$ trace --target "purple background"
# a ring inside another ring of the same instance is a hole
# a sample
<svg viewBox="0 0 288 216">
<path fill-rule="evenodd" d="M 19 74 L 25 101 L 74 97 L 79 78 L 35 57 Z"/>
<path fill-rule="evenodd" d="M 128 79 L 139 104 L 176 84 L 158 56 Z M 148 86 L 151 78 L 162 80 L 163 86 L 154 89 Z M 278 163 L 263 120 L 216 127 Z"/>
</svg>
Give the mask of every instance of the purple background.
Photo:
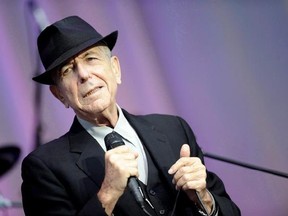
<svg viewBox="0 0 288 216">
<path fill-rule="evenodd" d="M 48 0 L 39 0 L 37 5 L 45 11 L 49 24 L 68 15 L 79 15 L 93 25 L 104 35 L 119 29 L 119 39 L 114 51 L 121 61 L 123 81 L 119 89 L 118 99 L 120 106 L 136 114 L 155 113 L 167 113 L 184 117 L 192 127 L 203 150 L 233 159 L 288 173 L 288 131 L 288 84 L 288 2 L 284 0 L 236 0 L 232 1 L 200 0 L 148 0 L 144 1 L 126 0 Z M 0 75 L 0 94 L 1 102 L 0 123 L 0 147 L 12 143 L 20 147 L 22 151 L 21 158 L 13 168 L 0 178 L 0 193 L 12 201 L 21 201 L 20 187 L 21 183 L 20 168 L 22 158 L 34 149 L 35 125 L 37 118 L 37 109 L 34 104 L 36 85 L 30 80 L 37 68 L 36 38 L 38 34 L 37 25 L 26 0 L 1 0 L 0 9 Z M 243 215 L 282 216 L 288 215 L 288 180 L 283 178 L 251 170 L 206 158 L 207 168 L 217 173 L 224 181 L 228 192 L 241 209 Z M 43 86 L 41 117 L 43 125 L 42 136 L 43 143 L 59 136 L 69 129 L 73 116 L 73 112 L 64 108 L 49 92 L 47 86 Z M 0 215 L 24 216 L 22 208 L 0 209 Z"/>
</svg>

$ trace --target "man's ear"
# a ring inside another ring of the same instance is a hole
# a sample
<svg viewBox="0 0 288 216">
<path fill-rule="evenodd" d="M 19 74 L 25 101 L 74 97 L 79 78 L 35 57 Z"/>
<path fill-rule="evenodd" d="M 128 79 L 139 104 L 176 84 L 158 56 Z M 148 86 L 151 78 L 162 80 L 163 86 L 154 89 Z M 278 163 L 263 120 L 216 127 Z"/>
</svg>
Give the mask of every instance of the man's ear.
<svg viewBox="0 0 288 216">
<path fill-rule="evenodd" d="M 112 56 L 111 59 L 111 65 L 113 72 L 115 75 L 117 82 L 117 84 L 121 84 L 121 69 L 119 60 L 117 56 Z"/>
<path fill-rule="evenodd" d="M 65 101 L 65 99 L 61 93 L 57 86 L 53 85 L 50 85 L 50 91 L 54 96 L 55 97 L 60 101 L 62 102 L 60 103 L 63 103 L 66 108 L 69 108 L 69 104 Z"/>
</svg>

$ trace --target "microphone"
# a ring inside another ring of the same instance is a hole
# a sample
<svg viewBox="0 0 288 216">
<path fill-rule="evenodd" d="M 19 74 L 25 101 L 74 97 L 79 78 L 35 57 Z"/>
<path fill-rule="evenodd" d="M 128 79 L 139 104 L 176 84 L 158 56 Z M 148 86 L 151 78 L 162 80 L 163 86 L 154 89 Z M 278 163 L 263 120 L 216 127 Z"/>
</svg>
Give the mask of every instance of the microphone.
<svg viewBox="0 0 288 216">
<path fill-rule="evenodd" d="M 110 133 L 106 135 L 104 139 L 107 150 L 109 150 L 125 144 L 121 136 L 117 133 L 113 131 L 113 132 Z M 136 200 L 140 205 L 142 207 L 144 200 L 142 196 L 140 187 L 135 176 L 131 176 L 128 180 L 128 186 L 130 190 L 134 196 Z"/>
<path fill-rule="evenodd" d="M 130 176 L 128 180 L 128 184 L 127 184 L 134 197 L 136 201 L 144 211 L 146 214 L 150 215 L 146 210 L 145 208 L 144 201 L 142 194 L 143 194 L 141 189 L 138 183 L 138 181 L 137 177 L 133 176 Z M 113 131 L 113 132 L 110 133 L 106 135 L 104 139 L 107 150 L 107 151 L 109 150 L 125 144 L 122 138 L 118 133 Z"/>
</svg>

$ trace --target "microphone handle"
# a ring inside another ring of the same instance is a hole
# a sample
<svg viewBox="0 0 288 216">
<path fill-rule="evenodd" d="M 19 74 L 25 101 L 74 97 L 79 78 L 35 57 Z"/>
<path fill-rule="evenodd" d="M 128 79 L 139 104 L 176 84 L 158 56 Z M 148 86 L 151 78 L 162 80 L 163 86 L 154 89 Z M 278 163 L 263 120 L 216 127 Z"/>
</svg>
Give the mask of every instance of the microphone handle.
<svg viewBox="0 0 288 216">
<path fill-rule="evenodd" d="M 135 199 L 139 204 L 141 207 L 142 209 L 144 206 L 144 201 L 142 192 L 137 180 L 138 179 L 134 176 L 132 176 L 128 178 L 128 186 Z"/>
<path fill-rule="evenodd" d="M 142 191 L 140 187 L 137 178 L 134 176 L 132 176 L 128 178 L 128 182 L 127 184 L 136 201 L 138 202 L 142 209 L 146 206 L 144 206 L 144 201 Z M 114 132 L 109 133 L 104 139 L 107 150 L 109 150 L 125 144 L 121 136 L 117 133 L 113 131 Z"/>
</svg>

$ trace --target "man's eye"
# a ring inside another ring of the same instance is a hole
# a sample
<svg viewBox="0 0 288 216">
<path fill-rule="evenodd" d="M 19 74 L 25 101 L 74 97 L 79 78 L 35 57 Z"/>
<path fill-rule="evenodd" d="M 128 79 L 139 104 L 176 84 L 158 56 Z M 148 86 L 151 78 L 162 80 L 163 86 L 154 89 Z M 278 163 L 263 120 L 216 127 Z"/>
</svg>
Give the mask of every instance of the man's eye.
<svg viewBox="0 0 288 216">
<path fill-rule="evenodd" d="M 98 58 L 94 57 L 90 56 L 92 57 L 88 57 L 87 56 L 86 61 L 91 62 L 92 61 L 96 61 L 97 59 Z"/>
<path fill-rule="evenodd" d="M 63 77 L 70 73 L 72 70 L 72 68 L 68 67 L 70 68 L 67 68 L 61 71 L 61 77 Z"/>
</svg>

